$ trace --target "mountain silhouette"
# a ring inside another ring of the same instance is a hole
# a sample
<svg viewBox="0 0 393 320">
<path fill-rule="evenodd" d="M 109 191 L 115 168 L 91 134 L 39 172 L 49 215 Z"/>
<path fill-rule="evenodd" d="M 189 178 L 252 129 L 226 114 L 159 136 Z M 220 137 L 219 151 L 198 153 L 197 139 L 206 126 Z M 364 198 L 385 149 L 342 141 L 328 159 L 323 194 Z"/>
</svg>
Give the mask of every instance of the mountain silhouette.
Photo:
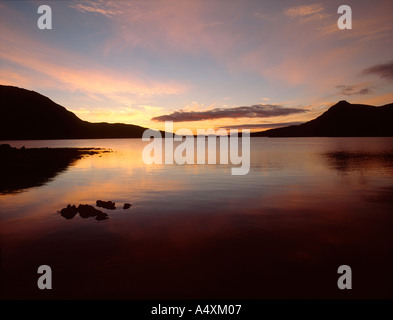
<svg viewBox="0 0 393 320">
<path fill-rule="evenodd" d="M 102 123 L 91 123 L 80 119 L 76 115 L 65 108 L 46 97 L 36 92 L 12 86 L 8 86 L 0 85 L 0 110 L 1 114 L 0 121 L 0 140 L 19 140 L 52 139 L 77 139 L 81 138 L 86 139 L 111 138 L 141 138 L 146 128 L 134 125 L 117 123 L 116 124 Z"/>
<path fill-rule="evenodd" d="M 312 120 L 302 124 L 280 128 L 272 129 L 261 132 L 252 133 L 251 136 L 258 137 L 342 137 L 393 136 L 393 103 L 378 107 L 374 106 L 359 104 L 352 104 L 343 100 L 332 106 L 320 116 Z"/>
<path fill-rule="evenodd" d="M 82 120 L 62 106 L 54 102 L 48 98 L 36 92 L 12 86 L 0 85 L 0 110 L 1 114 L 0 121 L 0 140 L 72 139 L 128 138 L 141 138 L 143 133 L 147 128 L 134 125 L 118 123 L 113 124 L 107 123 L 93 123 Z M 252 133 L 252 137 L 310 137 L 314 136 L 327 137 L 393 136 L 393 103 L 378 107 L 360 104 L 351 104 L 346 101 L 340 101 L 320 116 L 312 120 L 302 124 Z M 165 133 L 160 131 L 162 135 Z"/>
</svg>

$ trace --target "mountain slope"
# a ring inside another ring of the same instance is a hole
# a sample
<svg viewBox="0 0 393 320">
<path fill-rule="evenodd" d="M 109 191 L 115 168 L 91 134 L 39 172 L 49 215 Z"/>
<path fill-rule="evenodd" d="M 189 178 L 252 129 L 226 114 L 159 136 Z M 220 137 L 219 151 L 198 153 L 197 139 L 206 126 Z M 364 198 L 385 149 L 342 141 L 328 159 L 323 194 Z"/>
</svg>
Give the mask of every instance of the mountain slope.
<svg viewBox="0 0 393 320">
<path fill-rule="evenodd" d="M 11 86 L 6 86 L 0 85 L 0 140 L 44 139 L 111 138 L 140 138 L 146 129 L 139 126 L 125 124 L 91 123 L 80 119 L 73 113 L 46 97 L 36 92 Z"/>
<path fill-rule="evenodd" d="M 339 137 L 384 136 L 393 136 L 393 103 L 378 107 L 359 104 L 351 104 L 346 101 L 340 101 L 320 116 L 312 120 L 300 125 L 267 130 L 262 132 L 258 132 L 251 134 L 251 136 L 272 137 L 310 137 L 314 136 L 323 137 Z"/>
<path fill-rule="evenodd" d="M 142 127 L 128 124 L 91 123 L 80 119 L 73 113 L 44 96 L 36 92 L 11 86 L 0 85 L 0 140 L 56 139 L 127 138 L 140 138 L 146 129 Z M 357 104 L 351 104 L 345 101 L 340 101 L 320 116 L 300 125 L 274 129 L 261 132 L 252 133 L 251 136 L 272 137 L 305 137 L 318 136 L 322 137 L 355 136 L 393 136 L 393 104 L 389 104 L 379 107 Z"/>
</svg>

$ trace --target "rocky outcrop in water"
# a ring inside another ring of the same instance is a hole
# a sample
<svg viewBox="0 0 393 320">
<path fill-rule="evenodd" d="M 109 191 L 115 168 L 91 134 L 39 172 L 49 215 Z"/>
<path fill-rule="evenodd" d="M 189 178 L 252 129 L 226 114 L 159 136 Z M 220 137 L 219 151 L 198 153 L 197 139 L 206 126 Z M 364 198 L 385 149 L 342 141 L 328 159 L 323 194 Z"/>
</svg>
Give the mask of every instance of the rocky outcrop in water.
<svg viewBox="0 0 393 320">
<path fill-rule="evenodd" d="M 96 220 L 100 221 L 109 219 L 109 216 L 105 213 L 99 210 L 98 210 L 92 206 L 87 204 L 81 204 L 77 207 L 73 205 L 68 204 L 66 208 L 61 209 L 59 213 L 66 219 L 68 220 L 72 219 L 77 215 L 75 214 L 79 213 L 80 217 L 85 218 L 95 217 Z"/>
<path fill-rule="evenodd" d="M 66 208 L 61 209 L 59 212 L 64 218 L 68 220 L 72 219 L 79 213 L 80 217 L 85 218 L 95 217 L 96 220 L 100 221 L 109 219 L 109 215 L 106 213 L 95 208 L 91 205 L 85 204 L 81 204 L 77 207 L 74 205 L 68 204 Z M 101 207 L 110 210 L 116 210 L 115 203 L 116 202 L 108 201 L 97 200 L 96 203 L 97 207 Z M 124 203 L 123 209 L 129 209 L 132 205 L 129 203 Z"/>
<path fill-rule="evenodd" d="M 115 204 L 115 203 L 111 201 L 107 201 L 97 200 L 96 203 L 97 207 L 101 207 L 107 209 L 112 210 L 116 209 Z"/>
</svg>

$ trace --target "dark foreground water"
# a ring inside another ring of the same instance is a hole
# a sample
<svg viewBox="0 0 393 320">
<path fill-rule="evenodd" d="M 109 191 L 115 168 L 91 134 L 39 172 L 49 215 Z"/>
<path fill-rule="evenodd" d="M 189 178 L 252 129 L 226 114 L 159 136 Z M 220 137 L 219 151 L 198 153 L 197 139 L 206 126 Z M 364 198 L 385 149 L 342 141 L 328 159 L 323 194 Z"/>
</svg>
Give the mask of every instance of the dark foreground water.
<svg viewBox="0 0 393 320">
<path fill-rule="evenodd" d="M 231 176 L 231 165 L 144 165 L 141 155 L 144 145 L 140 139 L 96 140 L 29 141 L 6 142 L 17 147 L 109 147 L 115 152 L 90 156 L 80 160 L 42 186 L 26 189 L 16 193 L 0 195 L 1 298 L 133 299 L 238 298 L 393 298 L 393 138 L 289 138 L 285 139 L 251 138 L 251 169 L 247 176 Z M 77 215 L 72 219 L 65 219 L 58 211 L 70 204 L 94 204 L 98 199 L 116 201 L 116 210 L 99 209 L 108 214 L 108 219 L 99 221 Z M 53 275 L 52 290 L 39 290 L 37 269 L 41 265 L 50 265 Z M 337 286 L 339 265 L 349 265 L 352 269 L 352 290 L 340 290 Z M 130 209 L 122 209 L 125 202 L 133 204 Z"/>
</svg>

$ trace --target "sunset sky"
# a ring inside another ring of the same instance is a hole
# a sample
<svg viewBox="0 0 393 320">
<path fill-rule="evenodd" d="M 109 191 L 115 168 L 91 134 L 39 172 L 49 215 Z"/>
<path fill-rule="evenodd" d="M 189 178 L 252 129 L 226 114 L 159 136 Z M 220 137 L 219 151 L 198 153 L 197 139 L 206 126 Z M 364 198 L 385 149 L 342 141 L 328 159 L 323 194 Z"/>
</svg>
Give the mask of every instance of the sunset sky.
<svg viewBox="0 0 393 320">
<path fill-rule="evenodd" d="M 75 113 L 84 120 L 95 122 L 123 122 L 163 130 L 165 120 L 173 120 L 175 130 L 182 128 L 248 128 L 259 131 L 274 127 L 303 122 L 316 117 L 337 101 L 344 100 L 354 103 L 381 105 L 393 102 L 393 0 L 321 1 L 248 1 L 233 0 L 135 1 L 8 1 L 0 0 L 0 84 L 13 85 L 41 93 Z M 342 3 L 352 7 L 352 30 L 340 30 L 337 25 L 337 9 Z M 48 3 L 52 9 L 52 30 L 41 30 L 37 27 L 38 7 Z"/>
</svg>

